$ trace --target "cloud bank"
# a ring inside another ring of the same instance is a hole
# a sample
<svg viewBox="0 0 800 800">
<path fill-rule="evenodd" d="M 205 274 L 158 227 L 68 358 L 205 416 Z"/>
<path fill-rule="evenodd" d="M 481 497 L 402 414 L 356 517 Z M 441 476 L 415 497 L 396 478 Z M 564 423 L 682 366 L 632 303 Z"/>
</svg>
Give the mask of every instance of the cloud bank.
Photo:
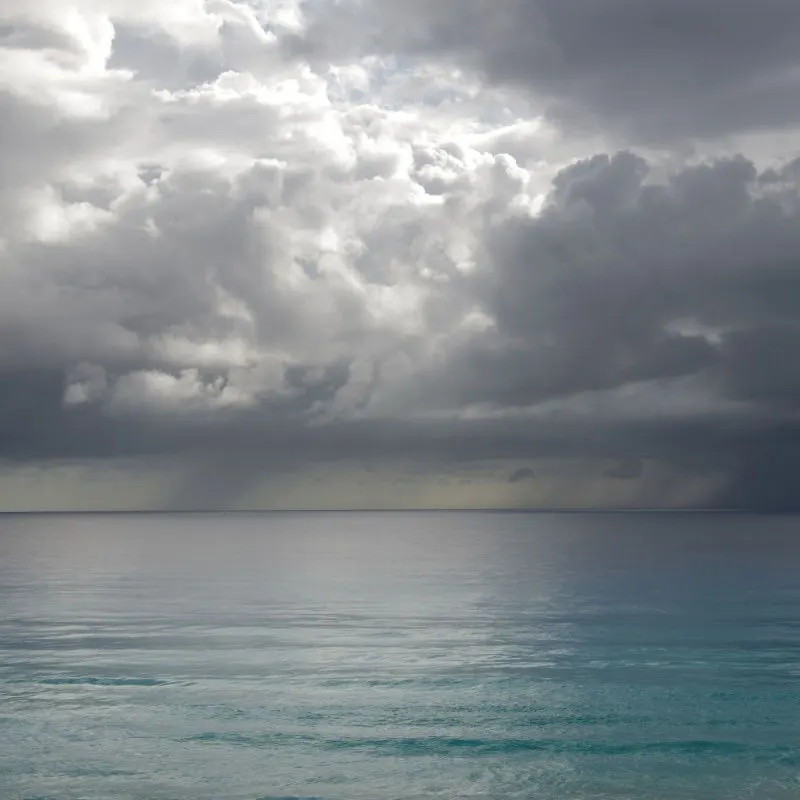
<svg viewBox="0 0 800 800">
<path fill-rule="evenodd" d="M 753 3 L 510 0 L 499 7 L 479 0 L 391 3 L 382 0 L 105 2 L 29 0 L 24 9 L 0 1 L 0 276 L 0 502 L 21 492 L 35 508 L 37 488 L 75 468 L 87 476 L 78 505 L 105 505 L 99 475 L 124 465 L 122 486 L 170 470 L 156 495 L 113 490 L 114 503 L 176 507 L 281 504 L 281 494 L 361 505 L 381 491 L 388 505 L 442 505 L 492 505 L 706 506 L 787 509 L 797 506 L 800 304 L 800 159 L 790 145 L 800 88 L 800 7 L 780 0 Z"/>
</svg>

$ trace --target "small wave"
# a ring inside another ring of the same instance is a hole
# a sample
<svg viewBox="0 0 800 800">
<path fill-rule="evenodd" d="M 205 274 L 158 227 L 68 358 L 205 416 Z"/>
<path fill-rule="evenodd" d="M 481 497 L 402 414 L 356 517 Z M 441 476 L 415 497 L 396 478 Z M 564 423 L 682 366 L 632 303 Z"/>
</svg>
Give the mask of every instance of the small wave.
<svg viewBox="0 0 800 800">
<path fill-rule="evenodd" d="M 234 732 L 204 732 L 184 737 L 181 741 L 185 743 L 194 743 L 212 745 L 228 745 L 257 748 L 284 743 L 291 743 L 306 742 L 319 744 L 323 742 L 321 738 L 313 735 L 280 733 L 246 734 Z"/>
<path fill-rule="evenodd" d="M 116 686 L 147 687 L 164 686 L 169 684 L 165 681 L 151 678 L 143 678 L 121 677 L 116 678 L 98 677 L 86 676 L 88 677 L 62 677 L 42 678 L 35 682 L 43 685 L 62 686 Z"/>
<path fill-rule="evenodd" d="M 309 796 L 296 796 L 292 795 L 282 796 L 274 796 L 270 795 L 257 798 L 257 800 L 322 800 L 322 798 L 315 797 Z"/>
<path fill-rule="evenodd" d="M 748 746 L 733 742 L 697 740 L 631 743 L 616 743 L 580 740 L 544 739 L 510 739 L 410 737 L 406 738 L 366 739 L 341 739 L 325 743 L 330 747 L 337 749 L 372 749 L 388 755 L 454 755 L 460 753 L 472 755 L 509 755 L 526 752 L 533 753 L 596 755 L 616 756 L 658 754 L 712 755 L 716 754 L 731 755 L 748 752 Z"/>
<path fill-rule="evenodd" d="M 329 750 L 368 750 L 380 755 L 395 756 L 512 755 L 518 753 L 570 754 L 608 756 L 633 756 L 667 754 L 680 755 L 727 756 L 753 753 L 754 748 L 744 743 L 719 740 L 677 740 L 619 743 L 583 740 L 554 739 L 427 737 L 388 737 L 382 738 L 360 737 L 329 738 L 319 735 L 299 733 L 278 733 L 248 734 L 232 732 L 205 732 L 188 737 L 182 741 L 213 745 L 227 745 L 257 748 L 287 744 L 309 744 Z M 784 759 L 792 754 L 785 753 L 785 748 L 771 748 L 769 753 L 760 754 Z"/>
</svg>

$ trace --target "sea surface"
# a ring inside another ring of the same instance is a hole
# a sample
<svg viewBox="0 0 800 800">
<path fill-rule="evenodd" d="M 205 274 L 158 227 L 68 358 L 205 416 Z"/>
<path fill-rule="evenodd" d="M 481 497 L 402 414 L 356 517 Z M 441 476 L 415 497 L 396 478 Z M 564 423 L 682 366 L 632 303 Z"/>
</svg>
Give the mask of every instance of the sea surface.
<svg viewBox="0 0 800 800">
<path fill-rule="evenodd" d="M 311 800 L 406 800 L 472 798 L 551 800 L 715 800 L 800 798 L 800 518 L 717 514 L 300 513 L 294 514 L 79 515 L 0 516 L 0 799 L 5 800 Z"/>
</svg>

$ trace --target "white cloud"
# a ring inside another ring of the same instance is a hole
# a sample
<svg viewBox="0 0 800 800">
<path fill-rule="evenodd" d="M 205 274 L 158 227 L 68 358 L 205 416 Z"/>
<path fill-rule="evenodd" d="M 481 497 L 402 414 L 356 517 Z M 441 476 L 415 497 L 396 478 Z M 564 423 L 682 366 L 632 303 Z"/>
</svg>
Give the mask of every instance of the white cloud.
<svg viewBox="0 0 800 800">
<path fill-rule="evenodd" d="M 118 379 L 111 388 L 107 404 L 112 412 L 164 411 L 178 413 L 249 406 L 253 404 L 254 398 L 240 388 L 229 384 L 222 378 L 204 382 L 197 369 L 184 369 L 177 376 L 153 370 L 127 373 Z"/>
</svg>

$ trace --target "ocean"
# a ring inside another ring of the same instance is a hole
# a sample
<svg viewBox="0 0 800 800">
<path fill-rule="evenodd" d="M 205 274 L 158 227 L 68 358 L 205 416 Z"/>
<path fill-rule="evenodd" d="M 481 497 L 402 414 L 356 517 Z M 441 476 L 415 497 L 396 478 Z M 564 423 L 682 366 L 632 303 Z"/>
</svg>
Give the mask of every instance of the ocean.
<svg viewBox="0 0 800 800">
<path fill-rule="evenodd" d="M 391 513 L 12 515 L 0 516 L 0 799 L 7 800 L 405 800 L 473 798 L 544 800 L 780 800 L 800 797 L 800 517 L 686 513 L 565 514 Z"/>
</svg>

